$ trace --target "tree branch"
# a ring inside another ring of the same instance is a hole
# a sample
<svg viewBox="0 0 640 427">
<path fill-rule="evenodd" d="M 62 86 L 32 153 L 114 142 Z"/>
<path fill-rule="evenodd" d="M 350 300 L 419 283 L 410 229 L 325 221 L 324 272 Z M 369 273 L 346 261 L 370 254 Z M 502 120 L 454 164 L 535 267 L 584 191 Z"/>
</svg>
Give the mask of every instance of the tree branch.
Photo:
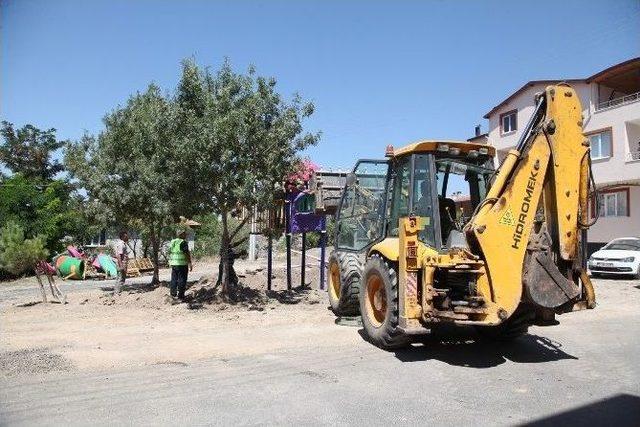
<svg viewBox="0 0 640 427">
<path fill-rule="evenodd" d="M 230 245 L 231 248 L 234 249 L 242 244 L 248 240 L 248 236 L 246 236 L 241 239 L 235 242 Z"/>
<path fill-rule="evenodd" d="M 251 215 L 247 215 L 240 223 L 233 231 L 233 232 L 229 234 L 229 241 L 232 241 L 233 239 L 242 228 L 248 222 L 251 217 Z"/>
</svg>

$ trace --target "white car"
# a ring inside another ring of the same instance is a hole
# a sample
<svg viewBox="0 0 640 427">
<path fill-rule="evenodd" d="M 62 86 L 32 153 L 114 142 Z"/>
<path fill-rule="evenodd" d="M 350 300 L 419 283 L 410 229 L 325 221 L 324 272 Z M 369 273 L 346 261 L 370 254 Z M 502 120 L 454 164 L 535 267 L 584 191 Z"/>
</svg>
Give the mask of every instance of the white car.
<svg viewBox="0 0 640 427">
<path fill-rule="evenodd" d="M 612 240 L 601 249 L 592 254 L 588 261 L 588 268 L 592 276 L 603 274 L 610 275 L 633 275 L 636 279 L 640 279 L 640 238 L 634 237 L 625 237 Z"/>
</svg>

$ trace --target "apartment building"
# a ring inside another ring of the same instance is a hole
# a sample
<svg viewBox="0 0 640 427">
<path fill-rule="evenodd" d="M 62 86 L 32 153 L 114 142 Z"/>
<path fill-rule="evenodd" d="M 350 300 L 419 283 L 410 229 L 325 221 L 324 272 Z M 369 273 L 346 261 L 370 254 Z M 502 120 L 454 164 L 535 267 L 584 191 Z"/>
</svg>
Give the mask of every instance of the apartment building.
<svg viewBox="0 0 640 427">
<path fill-rule="evenodd" d="M 589 251 L 592 252 L 615 237 L 640 236 L 640 56 L 609 67 L 589 77 L 565 80 L 539 80 L 529 81 L 490 110 L 484 117 L 489 120 L 488 144 L 496 146 L 499 161 L 515 146 L 525 125 L 534 110 L 534 95 L 548 85 L 563 81 L 572 85 L 579 95 L 583 107 L 584 131 L 591 143 L 591 157 L 595 182 L 600 194 L 599 203 L 600 219 L 588 232 Z M 590 215 L 594 216 L 595 206 L 591 206 Z"/>
</svg>

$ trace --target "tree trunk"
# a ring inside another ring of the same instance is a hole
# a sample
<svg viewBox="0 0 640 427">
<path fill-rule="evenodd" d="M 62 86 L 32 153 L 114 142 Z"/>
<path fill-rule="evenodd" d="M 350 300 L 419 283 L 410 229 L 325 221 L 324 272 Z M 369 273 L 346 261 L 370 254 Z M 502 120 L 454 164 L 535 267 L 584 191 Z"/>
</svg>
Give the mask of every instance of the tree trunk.
<svg viewBox="0 0 640 427">
<path fill-rule="evenodd" d="M 222 220 L 223 232 L 221 242 L 221 248 L 220 253 L 222 269 L 222 294 L 228 295 L 230 281 L 229 268 L 230 252 L 228 222 L 227 214 L 226 210 L 222 210 Z"/>
<path fill-rule="evenodd" d="M 159 284 L 159 267 L 158 263 L 159 259 L 159 252 L 160 248 L 158 235 L 155 229 L 152 229 L 150 236 L 152 251 L 152 259 L 154 267 L 153 271 L 152 284 Z"/>
</svg>

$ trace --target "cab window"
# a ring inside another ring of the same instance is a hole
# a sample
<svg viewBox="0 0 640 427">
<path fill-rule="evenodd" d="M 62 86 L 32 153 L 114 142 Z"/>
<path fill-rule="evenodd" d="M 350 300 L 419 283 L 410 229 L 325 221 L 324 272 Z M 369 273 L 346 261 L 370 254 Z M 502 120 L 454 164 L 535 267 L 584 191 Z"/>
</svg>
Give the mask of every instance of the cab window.
<svg viewBox="0 0 640 427">
<path fill-rule="evenodd" d="M 410 157 L 405 157 L 396 163 L 395 171 L 393 177 L 393 185 L 392 196 L 388 226 L 388 235 L 392 237 L 398 237 L 399 218 L 409 216 L 409 201 L 410 179 Z"/>
<path fill-rule="evenodd" d="M 360 161 L 354 171 L 356 178 L 355 183 L 345 188 L 341 205 L 337 220 L 337 248 L 359 251 L 370 245 L 382 236 L 388 165 L 387 161 Z"/>
<path fill-rule="evenodd" d="M 420 218 L 424 227 L 418 236 L 421 241 L 429 246 L 436 247 L 435 234 L 435 227 L 434 220 L 431 170 L 429 162 L 429 155 L 423 154 L 421 155 L 415 155 L 414 166 L 413 193 L 413 214 Z"/>
</svg>

